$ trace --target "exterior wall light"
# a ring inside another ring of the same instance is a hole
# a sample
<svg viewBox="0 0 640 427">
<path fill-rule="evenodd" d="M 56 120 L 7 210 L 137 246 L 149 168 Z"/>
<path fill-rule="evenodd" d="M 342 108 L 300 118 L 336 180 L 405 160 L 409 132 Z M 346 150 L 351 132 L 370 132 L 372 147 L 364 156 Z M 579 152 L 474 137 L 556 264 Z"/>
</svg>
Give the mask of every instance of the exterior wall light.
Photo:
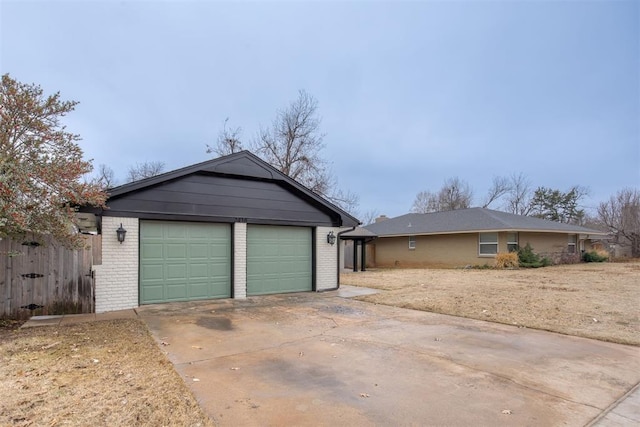
<svg viewBox="0 0 640 427">
<path fill-rule="evenodd" d="M 119 228 L 116 231 L 117 235 L 117 239 L 121 245 L 123 243 L 125 239 L 125 235 L 127 231 L 123 228 L 122 223 L 121 223 Z"/>
<path fill-rule="evenodd" d="M 334 245 L 336 241 L 336 237 L 333 231 L 331 231 L 327 236 L 327 243 L 331 244 L 329 245 Z"/>
</svg>

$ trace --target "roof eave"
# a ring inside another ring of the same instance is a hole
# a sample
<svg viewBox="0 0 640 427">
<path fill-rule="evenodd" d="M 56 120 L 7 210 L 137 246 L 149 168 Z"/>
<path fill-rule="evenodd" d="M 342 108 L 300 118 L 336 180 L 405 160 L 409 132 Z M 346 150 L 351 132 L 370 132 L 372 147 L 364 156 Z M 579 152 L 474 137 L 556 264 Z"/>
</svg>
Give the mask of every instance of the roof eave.
<svg viewBox="0 0 640 427">
<path fill-rule="evenodd" d="M 578 230 L 550 230 L 515 228 L 512 229 L 481 229 L 465 230 L 447 231 L 425 232 L 403 233 L 393 233 L 391 234 L 377 233 L 379 238 L 392 237 L 425 236 L 432 235 L 441 235 L 464 234 L 480 233 L 503 232 L 522 232 L 543 233 L 566 234 L 576 234 L 599 235 L 606 235 L 609 233 L 601 232 Z"/>
</svg>

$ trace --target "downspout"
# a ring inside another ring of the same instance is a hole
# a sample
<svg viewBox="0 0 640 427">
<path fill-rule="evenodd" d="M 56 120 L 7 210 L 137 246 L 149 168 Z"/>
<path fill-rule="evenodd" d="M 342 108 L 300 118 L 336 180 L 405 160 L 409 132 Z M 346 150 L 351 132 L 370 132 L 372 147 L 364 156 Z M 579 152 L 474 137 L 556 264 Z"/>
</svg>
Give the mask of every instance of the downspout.
<svg viewBox="0 0 640 427">
<path fill-rule="evenodd" d="M 338 248 L 338 252 L 337 273 L 337 279 L 338 277 L 336 290 L 339 289 L 340 285 L 340 259 L 341 255 L 340 246 Z M 356 226 L 355 226 L 350 229 L 344 230 L 340 232 L 337 234 L 337 238 L 338 242 L 341 242 L 340 236 L 344 233 L 348 232 L 353 231 L 358 227 Z"/>
</svg>

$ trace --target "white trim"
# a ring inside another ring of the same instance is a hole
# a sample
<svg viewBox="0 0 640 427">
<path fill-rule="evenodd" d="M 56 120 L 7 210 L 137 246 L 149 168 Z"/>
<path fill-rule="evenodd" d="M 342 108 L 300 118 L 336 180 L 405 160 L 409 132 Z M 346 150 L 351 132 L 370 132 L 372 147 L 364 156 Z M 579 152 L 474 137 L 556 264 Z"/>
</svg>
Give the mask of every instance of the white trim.
<svg viewBox="0 0 640 427">
<path fill-rule="evenodd" d="M 568 245 L 567 249 L 568 253 L 573 254 L 575 254 L 577 249 L 578 235 L 576 234 L 568 234 L 567 241 L 568 239 Z M 574 240 L 572 242 L 571 238 L 573 235 Z M 573 250 L 570 249 L 573 248 Z"/>
<path fill-rule="evenodd" d="M 507 250 L 509 253 L 509 246 L 511 245 L 515 245 L 516 248 L 519 248 L 519 233 L 517 232 L 507 232 L 507 236 L 506 234 L 507 240 Z M 509 241 L 510 234 L 515 234 L 515 240 L 511 241 Z"/>
<path fill-rule="evenodd" d="M 416 248 L 416 236 L 414 235 L 410 235 L 409 238 L 408 246 L 409 250 L 415 250 Z"/>
<path fill-rule="evenodd" d="M 478 235 L 478 256 L 483 257 L 494 257 L 499 251 L 499 232 L 479 232 Z M 489 253 L 482 253 L 482 245 L 495 245 L 495 252 Z M 488 241 L 482 242 L 482 235 L 486 235 L 488 234 L 495 234 L 495 241 Z"/>
</svg>

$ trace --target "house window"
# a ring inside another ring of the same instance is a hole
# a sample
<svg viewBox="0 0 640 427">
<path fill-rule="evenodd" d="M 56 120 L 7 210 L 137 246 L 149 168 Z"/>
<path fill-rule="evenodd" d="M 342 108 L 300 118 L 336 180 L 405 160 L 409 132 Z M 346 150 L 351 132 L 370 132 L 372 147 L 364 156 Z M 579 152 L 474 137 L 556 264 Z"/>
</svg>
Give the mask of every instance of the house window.
<svg viewBox="0 0 640 427">
<path fill-rule="evenodd" d="M 568 253 L 572 253 L 570 254 L 576 253 L 576 247 L 577 239 L 577 235 L 573 234 L 568 236 Z"/>
<path fill-rule="evenodd" d="M 482 255 L 493 255 L 497 254 L 498 250 L 498 233 L 479 233 L 479 253 L 482 257 Z"/>
<path fill-rule="evenodd" d="M 409 236 L 409 248 L 410 250 L 414 250 L 416 246 L 416 240 L 415 236 Z"/>
<path fill-rule="evenodd" d="M 508 252 L 513 252 L 518 251 L 519 247 L 518 240 L 518 233 L 507 233 L 507 246 Z"/>
</svg>

